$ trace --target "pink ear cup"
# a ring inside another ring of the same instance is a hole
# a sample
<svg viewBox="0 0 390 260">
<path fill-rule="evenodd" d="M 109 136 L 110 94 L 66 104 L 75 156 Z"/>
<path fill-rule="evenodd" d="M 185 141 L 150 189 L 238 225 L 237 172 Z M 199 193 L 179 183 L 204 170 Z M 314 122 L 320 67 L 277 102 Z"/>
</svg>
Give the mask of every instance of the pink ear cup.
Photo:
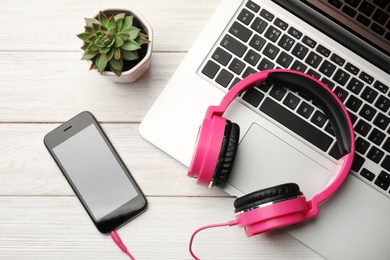
<svg viewBox="0 0 390 260">
<path fill-rule="evenodd" d="M 195 152 L 190 165 L 187 176 L 197 178 L 197 184 L 202 185 L 208 187 L 212 184 L 214 176 L 215 170 L 218 160 L 223 140 L 226 123 L 226 119 L 219 116 L 215 116 L 210 119 L 204 119 L 202 125 L 199 130 L 197 140 L 195 147 Z"/>
<path fill-rule="evenodd" d="M 236 217 L 239 226 L 244 227 L 247 236 L 250 237 L 263 232 L 293 224 L 306 220 L 305 214 L 309 209 L 306 200 L 305 196 L 300 196 L 300 197 L 279 202 L 273 204 L 265 205 L 261 207 L 237 214 Z"/>
</svg>

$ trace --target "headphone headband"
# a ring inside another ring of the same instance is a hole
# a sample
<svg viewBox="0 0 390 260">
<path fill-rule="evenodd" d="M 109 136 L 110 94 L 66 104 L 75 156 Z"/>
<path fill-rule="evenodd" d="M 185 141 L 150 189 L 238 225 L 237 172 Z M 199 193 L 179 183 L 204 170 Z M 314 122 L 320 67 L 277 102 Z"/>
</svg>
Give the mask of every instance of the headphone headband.
<svg viewBox="0 0 390 260">
<path fill-rule="evenodd" d="M 339 150 L 342 156 L 338 161 L 336 169 L 338 173 L 326 187 L 320 192 L 315 195 L 308 203 L 309 209 L 306 214 L 306 218 L 312 217 L 318 214 L 318 204 L 330 197 L 340 186 L 347 176 L 352 164 L 355 148 L 354 134 L 352 123 L 347 111 L 342 103 L 336 95 L 323 83 L 315 78 L 303 73 L 294 70 L 278 69 L 272 69 L 253 74 L 245 78 L 232 87 L 223 98 L 219 106 L 210 106 L 207 111 L 205 119 L 210 119 L 216 116 L 222 116 L 232 101 L 241 93 L 251 88 L 262 85 L 265 81 L 273 84 L 293 90 L 305 95 L 314 101 L 315 104 L 325 113 L 332 125 L 334 130 Z"/>
</svg>

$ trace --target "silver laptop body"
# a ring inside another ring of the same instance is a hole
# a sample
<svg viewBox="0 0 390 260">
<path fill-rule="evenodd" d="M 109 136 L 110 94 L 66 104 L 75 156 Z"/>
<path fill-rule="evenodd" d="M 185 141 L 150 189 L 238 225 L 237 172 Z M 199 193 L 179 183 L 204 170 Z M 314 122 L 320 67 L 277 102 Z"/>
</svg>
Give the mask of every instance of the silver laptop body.
<svg viewBox="0 0 390 260">
<path fill-rule="evenodd" d="M 350 4 L 339 1 L 304 1 L 239 0 L 222 0 L 221 4 L 157 100 L 141 123 L 140 132 L 143 137 L 187 166 L 191 160 L 198 130 L 208 106 L 219 104 L 223 96 L 234 83 L 253 72 L 269 68 L 282 67 L 300 70 L 319 78 L 334 90 L 350 111 L 356 134 L 357 155 L 350 175 L 343 186 L 335 195 L 320 206 L 320 213 L 315 219 L 287 228 L 287 232 L 326 258 L 331 259 L 389 259 L 388 244 L 390 205 L 390 141 L 389 137 L 390 79 L 390 50 L 387 36 L 390 19 L 384 23 L 385 32 L 378 37 L 378 29 L 373 25 L 374 33 L 364 33 L 365 41 L 342 26 L 353 25 L 355 29 L 363 27 L 351 17 Z M 298 94 L 268 86 L 242 95 L 233 102 L 224 116 L 240 125 L 240 142 L 235 164 L 225 191 L 233 196 L 241 196 L 253 191 L 287 182 L 296 182 L 309 199 L 328 182 L 334 172 L 337 153 L 330 126 L 320 110 L 309 100 Z M 330 143 L 327 147 L 319 147 L 309 131 L 321 131 Z M 298 120 L 304 122 L 305 133 L 292 131 L 288 126 L 288 120 Z M 390 3 L 386 2 L 372 11 L 374 18 L 381 19 L 379 10 L 386 14 L 390 8 Z M 344 1 L 358 3 L 356 16 L 365 16 L 364 1 Z M 282 115 L 270 115 L 269 111 L 276 108 L 288 111 Z M 329 11 L 340 24 L 331 21 L 320 9 Z M 312 110 L 309 116 L 306 108 Z"/>
</svg>

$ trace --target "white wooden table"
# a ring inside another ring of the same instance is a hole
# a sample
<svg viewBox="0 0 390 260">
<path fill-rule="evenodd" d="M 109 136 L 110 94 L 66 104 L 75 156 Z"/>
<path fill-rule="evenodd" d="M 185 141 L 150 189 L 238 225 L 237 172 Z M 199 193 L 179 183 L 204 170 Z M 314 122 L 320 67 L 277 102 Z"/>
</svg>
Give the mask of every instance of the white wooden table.
<svg viewBox="0 0 390 260">
<path fill-rule="evenodd" d="M 208 189 L 195 185 L 194 181 L 186 177 L 186 168 L 142 138 L 138 131 L 139 124 L 218 5 L 220 0 L 129 0 L 125 1 L 101 0 L 88 1 L 84 0 L 33 0 L 0 0 L 0 213 L 0 259 L 128 259 L 107 236 L 100 234 L 96 229 L 43 144 L 43 135 L 83 110 L 91 111 L 97 118 L 149 200 L 149 210 L 123 227 L 118 232 L 136 259 L 192 259 L 187 249 L 191 232 L 203 225 L 228 221 L 234 218 L 232 202 L 235 200 L 216 188 Z M 94 16 L 100 9 L 127 6 L 135 8 L 148 19 L 155 31 L 154 54 L 150 70 L 136 83 L 129 85 L 111 83 L 93 71 L 88 71 L 88 64 L 81 60 L 80 41 L 75 35 L 83 30 L 84 17 Z M 201 259 L 320 259 L 319 255 L 282 231 L 275 231 L 248 239 L 242 230 L 237 227 L 206 230 L 196 237 L 194 250 Z"/>
</svg>

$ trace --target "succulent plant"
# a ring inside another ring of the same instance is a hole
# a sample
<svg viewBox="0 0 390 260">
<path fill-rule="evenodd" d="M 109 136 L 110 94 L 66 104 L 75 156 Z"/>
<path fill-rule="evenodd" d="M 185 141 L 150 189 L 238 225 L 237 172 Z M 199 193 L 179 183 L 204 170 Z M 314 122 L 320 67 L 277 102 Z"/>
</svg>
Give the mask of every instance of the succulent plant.
<svg viewBox="0 0 390 260">
<path fill-rule="evenodd" d="M 85 31 L 77 35 L 85 44 L 80 48 L 84 50 L 82 57 L 82 60 L 90 60 L 92 63 L 90 69 L 97 69 L 101 74 L 108 67 L 118 76 L 122 74 L 124 60 L 129 61 L 140 59 L 137 51 L 141 49 L 141 45 L 149 43 L 149 41 L 146 34 L 142 33 L 140 28 L 138 28 L 133 25 L 134 17 L 133 15 L 126 16 L 126 13 L 121 13 L 108 17 L 101 11 L 100 11 L 97 18 L 85 18 L 86 26 L 84 27 Z"/>
</svg>

